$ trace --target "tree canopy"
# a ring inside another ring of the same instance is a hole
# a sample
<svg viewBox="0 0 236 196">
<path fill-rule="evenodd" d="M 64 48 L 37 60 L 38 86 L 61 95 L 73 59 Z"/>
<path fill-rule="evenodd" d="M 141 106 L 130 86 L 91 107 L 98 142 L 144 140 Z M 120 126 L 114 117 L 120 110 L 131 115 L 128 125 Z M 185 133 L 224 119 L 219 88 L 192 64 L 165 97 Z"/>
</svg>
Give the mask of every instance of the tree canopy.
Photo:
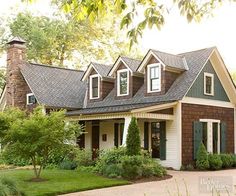
<svg viewBox="0 0 236 196">
<path fill-rule="evenodd" d="M 14 108 L 9 109 L 4 112 L 0 113 L 0 136 L 5 147 L 10 153 L 14 155 L 32 163 L 34 170 L 36 178 L 40 178 L 41 171 L 43 167 L 46 164 L 49 157 L 55 150 L 59 151 L 70 147 L 71 141 L 75 141 L 76 136 L 81 133 L 81 126 L 77 123 L 66 123 L 65 118 L 65 111 L 53 111 L 49 114 L 45 115 L 41 107 L 37 107 L 31 114 L 27 114 L 27 113 L 18 109 Z"/>
<path fill-rule="evenodd" d="M 64 66 L 68 65 L 68 62 L 73 62 L 74 67 L 87 66 L 91 60 L 98 61 L 102 59 L 102 63 L 111 63 L 120 54 L 124 55 L 128 53 L 128 42 L 125 36 L 119 28 L 118 23 L 113 16 L 110 20 L 99 22 L 95 24 L 86 20 L 82 21 L 75 20 L 69 15 L 55 13 L 55 17 L 51 18 L 44 16 L 34 16 L 32 13 L 26 12 L 24 13 L 20 13 L 14 18 L 8 21 L 8 25 L 10 30 L 9 33 L 1 37 L 1 42 L 6 43 L 7 37 L 14 36 L 19 36 L 26 40 L 27 44 L 27 59 L 34 62 L 39 63 L 53 65 Z M 136 51 L 132 54 L 136 57 L 140 53 Z"/>
</svg>

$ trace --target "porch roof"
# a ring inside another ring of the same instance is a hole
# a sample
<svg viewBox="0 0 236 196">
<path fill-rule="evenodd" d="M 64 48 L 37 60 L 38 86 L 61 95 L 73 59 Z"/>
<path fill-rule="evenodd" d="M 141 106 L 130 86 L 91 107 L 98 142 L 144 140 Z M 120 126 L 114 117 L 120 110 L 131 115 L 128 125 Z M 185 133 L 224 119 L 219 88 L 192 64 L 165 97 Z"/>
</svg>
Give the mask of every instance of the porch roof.
<svg viewBox="0 0 236 196">
<path fill-rule="evenodd" d="M 113 106 L 102 107 L 86 108 L 80 110 L 70 111 L 65 114 L 68 116 L 87 115 L 92 114 L 100 114 L 109 113 L 124 112 L 128 112 L 134 109 L 139 109 L 147 107 L 160 105 L 170 103 L 176 102 L 174 101 L 167 101 L 165 102 L 161 102 L 157 103 L 153 102 L 152 103 L 136 104 L 125 105 Z"/>
</svg>

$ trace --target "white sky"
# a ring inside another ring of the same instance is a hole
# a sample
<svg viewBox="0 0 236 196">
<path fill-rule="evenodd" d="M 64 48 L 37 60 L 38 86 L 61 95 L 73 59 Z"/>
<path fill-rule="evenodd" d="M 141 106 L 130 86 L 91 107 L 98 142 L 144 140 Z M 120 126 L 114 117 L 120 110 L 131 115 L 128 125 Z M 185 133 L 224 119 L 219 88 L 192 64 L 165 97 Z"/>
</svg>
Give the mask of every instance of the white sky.
<svg viewBox="0 0 236 196">
<path fill-rule="evenodd" d="M 231 4 L 226 4 L 222 7 L 214 11 L 214 17 L 209 18 L 205 20 L 198 24 L 194 23 L 187 23 L 186 19 L 180 16 L 177 10 L 173 9 L 170 15 L 166 19 L 166 23 L 160 32 L 156 29 L 146 30 L 140 43 L 140 47 L 146 52 L 149 48 L 151 48 L 167 52 L 174 53 L 174 54 L 213 46 L 216 46 L 219 50 L 227 66 L 230 71 L 236 71 L 236 2 Z M 35 13 L 50 16 L 51 14 L 49 3 L 49 0 L 38 0 L 35 4 L 31 5 L 26 5 L 22 6 L 21 0 L 10 0 L 4 1 L 2 0 L 0 6 L 0 15 L 15 13 L 27 9 Z M 0 60 L 1 65 L 4 65 L 6 57 L 4 55 Z M 13 10 L 10 9 L 13 7 Z"/>
</svg>

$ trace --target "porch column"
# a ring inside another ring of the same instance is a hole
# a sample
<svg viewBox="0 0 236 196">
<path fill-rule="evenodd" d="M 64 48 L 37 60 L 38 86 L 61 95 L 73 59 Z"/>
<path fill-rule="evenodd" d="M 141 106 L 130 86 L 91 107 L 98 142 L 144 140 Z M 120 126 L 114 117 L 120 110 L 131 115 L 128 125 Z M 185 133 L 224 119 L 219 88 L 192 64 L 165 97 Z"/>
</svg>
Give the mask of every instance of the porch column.
<svg viewBox="0 0 236 196">
<path fill-rule="evenodd" d="M 131 121 L 131 117 L 125 117 L 124 130 L 123 135 L 122 146 L 126 146 L 126 141 L 128 132 L 128 128 Z"/>
</svg>

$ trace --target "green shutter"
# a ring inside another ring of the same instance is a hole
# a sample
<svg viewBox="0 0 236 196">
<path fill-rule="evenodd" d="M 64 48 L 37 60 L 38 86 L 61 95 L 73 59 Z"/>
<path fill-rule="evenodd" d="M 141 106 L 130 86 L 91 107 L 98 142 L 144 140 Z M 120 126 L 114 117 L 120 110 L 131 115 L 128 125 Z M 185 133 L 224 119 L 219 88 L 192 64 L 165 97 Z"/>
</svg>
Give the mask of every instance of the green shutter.
<svg viewBox="0 0 236 196">
<path fill-rule="evenodd" d="M 197 152 L 200 145 L 202 141 L 202 122 L 196 121 L 194 122 L 193 123 L 194 140 L 193 149 L 193 156 L 194 160 L 195 160 L 197 156 Z M 184 147 L 188 148 L 187 146 Z"/>
<path fill-rule="evenodd" d="M 227 126 L 225 122 L 222 122 L 220 125 L 220 134 L 221 132 L 220 137 L 220 151 L 221 153 L 225 153 L 226 151 L 226 145 L 227 131 Z"/>
<path fill-rule="evenodd" d="M 166 160 L 166 122 L 160 122 L 160 160 Z"/>
<path fill-rule="evenodd" d="M 145 150 L 149 150 L 149 122 L 144 122 L 144 148 Z"/>
<path fill-rule="evenodd" d="M 116 123 L 114 125 L 114 146 L 117 147 L 118 147 L 118 135 L 119 129 L 119 125 L 120 124 Z"/>
</svg>

